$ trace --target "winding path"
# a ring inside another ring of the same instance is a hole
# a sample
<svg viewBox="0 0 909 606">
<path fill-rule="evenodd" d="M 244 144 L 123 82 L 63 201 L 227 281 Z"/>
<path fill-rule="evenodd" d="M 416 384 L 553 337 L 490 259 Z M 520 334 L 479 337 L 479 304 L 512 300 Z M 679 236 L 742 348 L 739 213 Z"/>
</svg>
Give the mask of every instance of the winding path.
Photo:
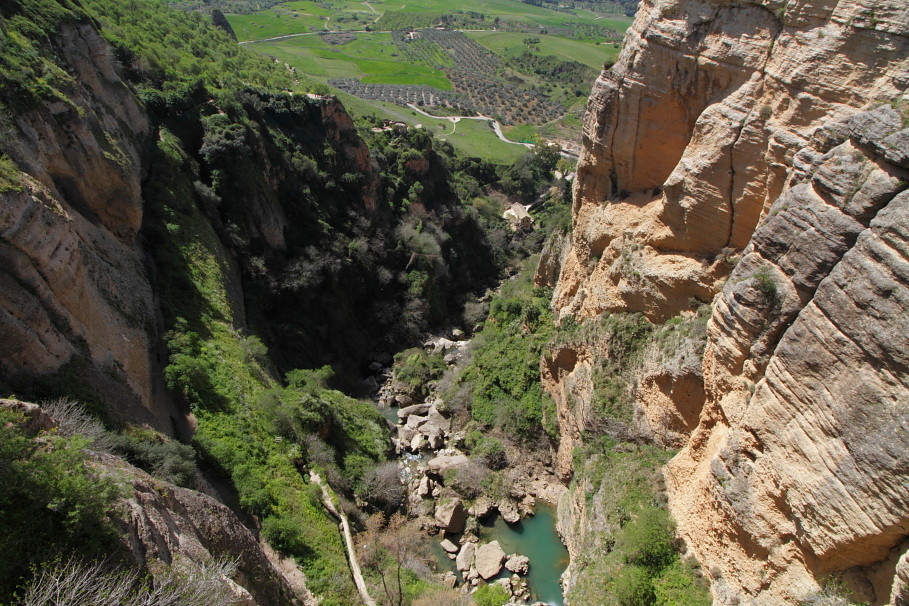
<svg viewBox="0 0 909 606">
<path fill-rule="evenodd" d="M 421 114 L 427 117 L 440 120 L 448 120 L 455 124 L 462 119 L 469 120 L 485 120 L 491 122 L 495 133 L 499 139 L 506 143 L 523 146 L 529 149 L 533 149 L 534 145 L 532 144 L 513 141 L 505 137 L 497 120 L 483 115 L 473 116 L 439 116 L 427 113 L 414 104 L 408 102 L 407 106 Z"/>
<path fill-rule="evenodd" d="M 330 493 L 319 475 L 314 470 L 309 471 L 310 479 L 321 488 L 323 501 L 324 505 L 333 515 L 339 519 L 343 532 L 351 570 L 355 584 L 363 602 L 367 606 L 377 606 L 376 601 L 370 596 L 358 562 L 356 556 L 355 546 L 347 517 L 345 513 L 334 506 Z"/>
</svg>

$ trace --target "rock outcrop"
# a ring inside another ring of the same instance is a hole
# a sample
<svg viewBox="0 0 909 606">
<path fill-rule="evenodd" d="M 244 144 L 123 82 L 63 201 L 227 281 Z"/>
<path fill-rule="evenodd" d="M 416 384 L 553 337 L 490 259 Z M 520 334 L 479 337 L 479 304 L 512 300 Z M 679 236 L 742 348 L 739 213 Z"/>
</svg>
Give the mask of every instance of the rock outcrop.
<svg viewBox="0 0 909 606">
<path fill-rule="evenodd" d="M 144 176 L 143 152 L 150 135 L 149 119 L 114 67 L 113 51 L 91 25 L 65 25 L 53 42 L 59 60 L 74 76 L 66 91 L 71 103 L 57 101 L 13 117 L 4 135 L 3 148 L 30 177 L 23 177 L 23 191 L 0 194 L 0 327 L 0 372 L 9 388 L 30 391 L 37 376 L 59 388 L 91 384 L 99 399 L 117 403 L 110 410 L 112 418 L 151 424 L 168 433 L 182 424 L 182 415 L 171 407 L 155 376 L 158 333 L 155 300 L 138 235 L 142 220 L 141 182 Z"/>
<path fill-rule="evenodd" d="M 664 320 L 691 306 L 693 301 L 710 302 L 734 263 L 733 255 L 745 248 L 759 220 L 785 187 L 794 154 L 812 140 L 818 127 L 832 118 L 850 116 L 873 99 L 897 100 L 907 83 L 906 42 L 906 7 L 897 2 L 835 3 L 804 0 L 793 2 L 643 1 L 617 64 L 595 82 L 583 131 L 583 149 L 574 190 L 574 227 L 571 246 L 562 265 L 553 305 L 560 316 L 591 317 L 603 311 L 641 311 L 654 320 Z"/>
<path fill-rule="evenodd" d="M 212 561 L 224 559 L 236 561 L 237 574 L 234 580 L 252 599 L 251 604 L 290 604 L 313 605 L 317 603 L 299 580 L 292 583 L 276 565 L 280 557 L 258 540 L 231 510 L 208 495 L 160 481 L 112 456 L 99 454 L 99 462 L 107 471 L 128 479 L 131 494 L 123 500 L 123 517 L 119 521 L 122 535 L 136 561 L 149 570 L 153 577 L 164 565 L 181 558 L 202 565 Z M 295 566 L 289 572 L 288 577 L 302 576 Z"/>
<path fill-rule="evenodd" d="M 745 603 L 792 602 L 815 590 L 818 578 L 844 571 L 856 594 L 876 604 L 889 598 L 894 579 L 888 560 L 902 556 L 909 527 L 905 426 L 909 423 L 909 380 L 907 374 L 909 287 L 909 209 L 908 162 L 881 141 L 904 137 L 903 118 L 888 105 L 830 126 L 824 147 L 805 147 L 795 155 L 792 185 L 773 205 L 715 303 L 704 361 L 706 403 L 699 425 L 686 446 L 667 468 L 672 510 L 679 521 L 679 528 L 703 563 L 718 570 L 713 587 L 720 603 L 747 596 Z"/>
<path fill-rule="evenodd" d="M 643 1 L 616 68 L 597 79 L 589 106 L 574 201 L 574 230 L 569 249 L 548 251 L 537 282 L 551 284 L 554 265 L 560 266 L 553 305 L 559 317 L 591 318 L 605 311 L 640 311 L 656 323 L 714 299 L 701 366 L 686 357 L 665 372 L 652 367 L 637 386 L 637 418 L 656 442 L 684 447 L 665 469 L 670 508 L 682 538 L 711 577 L 715 604 L 794 604 L 814 594 L 828 576 L 839 575 L 857 597 L 874 604 L 903 603 L 909 515 L 909 469 L 906 464 L 909 387 L 909 314 L 909 129 L 909 7 L 897 2 Z M 570 450 L 583 436 L 593 352 L 568 347 L 543 362 L 544 383 L 557 400 L 574 404 L 559 407 L 561 473 L 570 474 Z M 575 498 L 569 517 L 588 520 L 596 515 Z"/>
</svg>

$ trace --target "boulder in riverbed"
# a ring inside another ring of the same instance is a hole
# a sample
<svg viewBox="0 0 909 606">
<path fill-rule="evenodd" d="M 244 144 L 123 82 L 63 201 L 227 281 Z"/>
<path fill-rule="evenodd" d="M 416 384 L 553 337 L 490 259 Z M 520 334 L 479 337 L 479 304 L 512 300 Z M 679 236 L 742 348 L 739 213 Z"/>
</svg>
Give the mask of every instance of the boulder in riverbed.
<svg viewBox="0 0 909 606">
<path fill-rule="evenodd" d="M 442 475 L 449 469 L 455 469 L 467 465 L 469 461 L 467 455 L 459 454 L 444 455 L 433 458 L 427 464 L 427 470 L 437 474 Z"/>
<path fill-rule="evenodd" d="M 515 554 L 511 554 L 507 559 L 505 563 L 505 568 L 511 572 L 517 574 L 526 575 L 529 569 L 529 560 L 526 556 Z"/>
<path fill-rule="evenodd" d="M 440 542 L 440 547 L 448 553 L 452 554 L 458 552 L 459 550 L 458 546 L 454 544 L 451 540 L 446 538 Z"/>
<path fill-rule="evenodd" d="M 463 545 L 456 558 L 456 566 L 459 571 L 466 572 L 472 568 L 474 563 L 476 552 L 476 543 L 468 542 Z"/>
<path fill-rule="evenodd" d="M 435 406 L 428 409 L 427 414 L 428 424 L 439 429 L 446 434 L 451 432 L 451 423 L 450 419 L 446 419 L 438 410 Z"/>
<path fill-rule="evenodd" d="M 410 444 L 410 448 L 412 452 L 416 453 L 423 449 L 426 444 L 425 437 L 420 433 L 416 433 L 413 437 Z"/>
<path fill-rule="evenodd" d="M 503 498 L 498 505 L 498 509 L 504 520 L 509 523 L 517 523 L 521 518 L 517 504 L 511 498 Z"/>
<path fill-rule="evenodd" d="M 436 525 L 440 528 L 452 534 L 459 534 L 463 531 L 466 519 L 466 512 L 460 499 L 455 497 L 449 497 L 440 499 L 436 506 L 435 513 Z"/>
<path fill-rule="evenodd" d="M 506 555 L 497 540 L 479 547 L 476 554 L 476 568 L 481 577 L 487 580 L 499 574 L 501 570 L 503 561 Z"/>
<path fill-rule="evenodd" d="M 493 512 L 496 506 L 490 498 L 485 495 L 480 495 L 474 502 L 468 510 L 469 514 L 479 519 L 483 519 Z"/>
</svg>

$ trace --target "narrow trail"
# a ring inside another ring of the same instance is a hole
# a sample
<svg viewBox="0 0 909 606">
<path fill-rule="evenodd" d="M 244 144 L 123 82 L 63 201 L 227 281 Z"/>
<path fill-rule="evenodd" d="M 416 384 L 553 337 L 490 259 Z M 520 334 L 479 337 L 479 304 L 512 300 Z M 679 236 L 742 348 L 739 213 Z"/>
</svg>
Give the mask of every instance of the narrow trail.
<svg viewBox="0 0 909 606">
<path fill-rule="evenodd" d="M 351 570 L 355 584 L 363 602 L 367 606 L 377 606 L 376 601 L 370 596 L 357 559 L 356 554 L 355 547 L 347 516 L 343 511 L 335 507 L 332 501 L 330 493 L 319 475 L 314 471 L 310 469 L 309 474 L 311 480 L 321 488 L 324 505 L 333 515 L 339 519 L 345 539 L 346 548 Z"/>
<path fill-rule="evenodd" d="M 392 33 L 392 30 L 374 30 L 370 31 L 364 30 L 329 30 L 327 29 L 314 32 L 308 32 L 287 34 L 270 38 L 242 41 L 237 44 L 244 45 L 258 43 L 269 42 L 298 37 L 337 33 L 367 34 L 386 33 Z"/>
<path fill-rule="evenodd" d="M 407 106 L 421 114 L 430 118 L 442 120 L 450 120 L 455 126 L 459 120 L 483 120 L 491 122 L 494 130 L 499 139 L 506 143 L 523 146 L 529 149 L 534 148 L 533 144 L 518 142 L 507 139 L 502 132 L 501 127 L 498 121 L 492 118 L 483 115 L 475 116 L 439 116 L 427 113 L 414 104 L 408 102 Z"/>
</svg>

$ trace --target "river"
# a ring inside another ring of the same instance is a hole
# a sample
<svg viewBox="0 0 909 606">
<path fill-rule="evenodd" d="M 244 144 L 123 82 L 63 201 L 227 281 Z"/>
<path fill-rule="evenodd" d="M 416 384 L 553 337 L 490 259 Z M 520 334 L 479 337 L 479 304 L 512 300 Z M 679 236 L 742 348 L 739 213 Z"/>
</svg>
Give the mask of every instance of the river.
<svg viewBox="0 0 909 606">
<path fill-rule="evenodd" d="M 556 507 L 539 500 L 535 507 L 535 515 L 523 519 L 515 524 L 508 524 L 500 516 L 496 515 L 484 521 L 479 532 L 480 543 L 485 543 L 497 540 L 507 555 L 515 553 L 529 557 L 530 565 L 527 581 L 532 597 L 531 602 L 538 600 L 554 606 L 563 606 L 564 600 L 559 580 L 569 562 L 569 556 L 555 529 Z M 434 551 L 441 570 L 451 570 L 457 573 L 454 564 L 435 541 Z M 498 578 L 507 578 L 512 575 L 504 567 Z"/>
</svg>

